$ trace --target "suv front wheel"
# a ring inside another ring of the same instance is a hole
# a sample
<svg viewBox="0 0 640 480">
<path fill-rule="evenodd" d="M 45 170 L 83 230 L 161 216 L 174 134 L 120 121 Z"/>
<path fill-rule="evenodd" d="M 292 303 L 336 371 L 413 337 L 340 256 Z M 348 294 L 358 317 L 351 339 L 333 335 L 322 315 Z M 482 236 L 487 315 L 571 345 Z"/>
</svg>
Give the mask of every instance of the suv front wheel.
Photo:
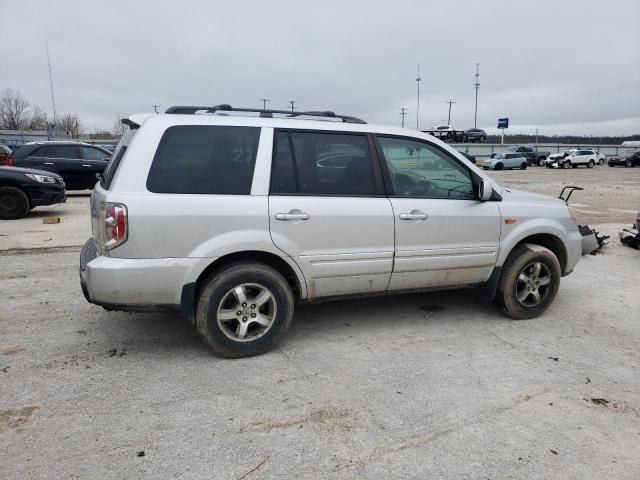
<svg viewBox="0 0 640 480">
<path fill-rule="evenodd" d="M 544 312 L 552 303 L 558 291 L 561 277 L 561 268 L 558 260 L 552 251 L 542 246 L 531 244 L 524 244 L 515 248 L 504 264 L 495 300 L 496 304 L 510 317 L 516 319 L 526 319 L 536 317 Z"/>
<path fill-rule="evenodd" d="M 239 262 L 227 266 L 213 273 L 205 282 L 198 299 L 196 314 L 196 328 L 204 340 L 218 356 L 233 358 L 253 356 L 267 352 L 281 339 L 291 323 L 294 309 L 294 300 L 290 286 L 280 273 L 265 264 L 254 262 Z"/>
</svg>

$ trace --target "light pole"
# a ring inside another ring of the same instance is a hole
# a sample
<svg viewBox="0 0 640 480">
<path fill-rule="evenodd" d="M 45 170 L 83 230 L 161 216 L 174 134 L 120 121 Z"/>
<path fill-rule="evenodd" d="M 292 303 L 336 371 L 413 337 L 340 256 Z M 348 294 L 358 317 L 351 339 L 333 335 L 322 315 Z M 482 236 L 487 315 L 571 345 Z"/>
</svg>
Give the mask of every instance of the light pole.
<svg viewBox="0 0 640 480">
<path fill-rule="evenodd" d="M 266 98 L 262 98 L 259 100 L 263 102 L 263 110 L 266 110 L 266 103 L 272 100 Z"/>
<path fill-rule="evenodd" d="M 478 96 L 478 92 L 480 84 L 479 81 L 479 63 L 476 63 L 475 85 L 475 103 L 474 124 L 474 128 L 477 128 L 477 114 Z"/>
<path fill-rule="evenodd" d="M 407 111 L 408 110 L 404 107 L 401 108 L 402 124 L 402 128 L 404 128 L 405 124 L 405 116 Z"/>
<path fill-rule="evenodd" d="M 455 104 L 456 102 L 451 100 L 444 102 L 449 104 L 448 115 L 447 125 L 451 126 L 450 118 L 451 120 L 451 112 L 452 104 Z"/>
<path fill-rule="evenodd" d="M 417 83 L 417 98 L 416 119 L 416 129 L 419 130 L 419 118 L 420 96 L 420 83 L 421 79 L 420 74 L 420 64 L 418 64 L 416 81 Z"/>
</svg>

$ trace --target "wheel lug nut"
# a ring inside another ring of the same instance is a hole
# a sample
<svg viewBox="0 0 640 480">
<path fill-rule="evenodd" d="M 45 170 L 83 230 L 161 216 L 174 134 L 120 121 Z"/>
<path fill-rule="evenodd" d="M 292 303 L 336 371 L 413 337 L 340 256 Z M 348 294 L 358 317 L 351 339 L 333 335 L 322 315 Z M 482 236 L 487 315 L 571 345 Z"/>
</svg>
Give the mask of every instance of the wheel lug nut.
<svg viewBox="0 0 640 480">
<path fill-rule="evenodd" d="M 247 321 L 247 317 L 243 317 L 243 320 L 241 321 L 246 322 Z"/>
<path fill-rule="evenodd" d="M 238 316 L 242 315 L 242 311 L 238 310 L 240 311 L 237 311 L 237 314 Z"/>
<path fill-rule="evenodd" d="M 253 312 L 251 315 L 252 318 L 255 318 L 256 316 L 255 312 L 254 314 Z"/>
<path fill-rule="evenodd" d="M 254 305 L 253 303 L 251 306 L 252 309 L 255 309 L 256 307 L 255 303 Z"/>
<path fill-rule="evenodd" d="M 242 303 L 242 306 L 245 307 L 247 306 L 247 303 Z"/>
</svg>

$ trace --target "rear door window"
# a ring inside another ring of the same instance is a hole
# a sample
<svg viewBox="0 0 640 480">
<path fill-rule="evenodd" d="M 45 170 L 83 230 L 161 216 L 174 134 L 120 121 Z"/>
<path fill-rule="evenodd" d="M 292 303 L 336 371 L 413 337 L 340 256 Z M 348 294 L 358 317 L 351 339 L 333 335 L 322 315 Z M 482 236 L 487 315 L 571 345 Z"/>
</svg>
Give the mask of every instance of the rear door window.
<svg viewBox="0 0 640 480">
<path fill-rule="evenodd" d="M 377 191 L 372 158 L 366 134 L 347 134 L 327 132 L 297 132 L 279 132 L 276 137 L 275 156 L 272 169 L 271 194 L 284 194 L 342 196 L 373 196 Z"/>
<path fill-rule="evenodd" d="M 250 193 L 260 132 L 260 128 L 250 127 L 192 125 L 194 126 L 176 126 L 168 128 L 161 139 L 152 163 L 147 180 L 147 190 L 157 193 L 246 195 Z"/>
<path fill-rule="evenodd" d="M 106 160 L 111 155 L 97 148 L 93 147 L 89 147 L 83 146 L 81 149 L 84 160 Z"/>
<path fill-rule="evenodd" d="M 46 152 L 46 157 L 49 158 L 72 159 L 82 159 L 79 148 L 73 145 L 49 145 Z"/>
</svg>

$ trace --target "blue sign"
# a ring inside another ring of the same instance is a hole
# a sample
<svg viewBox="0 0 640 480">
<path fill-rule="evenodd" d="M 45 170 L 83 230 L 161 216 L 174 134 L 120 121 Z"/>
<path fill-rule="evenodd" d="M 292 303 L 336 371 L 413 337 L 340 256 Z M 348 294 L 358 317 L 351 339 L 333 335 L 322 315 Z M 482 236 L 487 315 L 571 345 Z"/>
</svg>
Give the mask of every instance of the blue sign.
<svg viewBox="0 0 640 480">
<path fill-rule="evenodd" d="M 504 129 L 509 127 L 509 118 L 502 118 L 498 119 L 498 124 L 497 128 L 500 129 Z"/>
</svg>

